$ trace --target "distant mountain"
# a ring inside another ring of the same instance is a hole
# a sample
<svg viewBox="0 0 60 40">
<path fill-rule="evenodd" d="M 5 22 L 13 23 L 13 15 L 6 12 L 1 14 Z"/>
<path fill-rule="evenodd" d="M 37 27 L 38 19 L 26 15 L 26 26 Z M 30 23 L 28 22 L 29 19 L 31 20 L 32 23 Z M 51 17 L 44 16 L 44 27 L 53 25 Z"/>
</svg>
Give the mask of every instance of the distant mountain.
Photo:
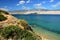
<svg viewBox="0 0 60 40">
<path fill-rule="evenodd" d="M 21 12 L 32 11 L 60 11 L 60 9 L 53 10 L 47 9 L 35 9 L 31 10 L 18 10 L 8 11 L 11 12 Z"/>
</svg>

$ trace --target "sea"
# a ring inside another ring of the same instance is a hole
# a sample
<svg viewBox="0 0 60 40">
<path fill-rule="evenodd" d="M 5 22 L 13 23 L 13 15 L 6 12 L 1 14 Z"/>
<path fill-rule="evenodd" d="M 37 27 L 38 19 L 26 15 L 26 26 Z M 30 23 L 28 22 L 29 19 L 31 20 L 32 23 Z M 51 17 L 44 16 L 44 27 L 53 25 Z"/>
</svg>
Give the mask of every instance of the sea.
<svg viewBox="0 0 60 40">
<path fill-rule="evenodd" d="M 52 40 L 60 40 L 60 13 L 59 15 L 57 14 L 11 14 L 14 16 L 19 19 L 23 19 L 27 21 L 32 27 L 33 30 L 38 33 L 42 35 L 46 38 Z"/>
</svg>

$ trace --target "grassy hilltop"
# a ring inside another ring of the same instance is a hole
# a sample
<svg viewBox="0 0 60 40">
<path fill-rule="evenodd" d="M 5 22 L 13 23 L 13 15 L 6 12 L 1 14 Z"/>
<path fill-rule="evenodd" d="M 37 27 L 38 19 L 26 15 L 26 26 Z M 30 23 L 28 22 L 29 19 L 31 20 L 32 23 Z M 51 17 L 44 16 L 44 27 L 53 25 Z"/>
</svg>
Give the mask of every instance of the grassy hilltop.
<svg viewBox="0 0 60 40">
<path fill-rule="evenodd" d="M 42 40 L 41 36 L 39 36 L 35 33 L 31 27 L 31 25 L 30 25 L 24 20 L 20 19 L 20 20 L 14 17 L 7 12 L 2 10 L 0 10 L 0 40 Z"/>
</svg>

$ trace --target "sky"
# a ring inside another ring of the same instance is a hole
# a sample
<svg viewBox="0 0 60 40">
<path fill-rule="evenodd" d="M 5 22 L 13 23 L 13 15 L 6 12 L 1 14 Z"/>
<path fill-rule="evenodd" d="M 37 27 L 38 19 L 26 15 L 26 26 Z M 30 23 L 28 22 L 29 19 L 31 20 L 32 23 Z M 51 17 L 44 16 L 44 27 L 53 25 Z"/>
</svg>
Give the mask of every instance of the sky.
<svg viewBox="0 0 60 40">
<path fill-rule="evenodd" d="M 42 9 L 55 10 L 60 9 L 60 0 L 0 0 L 0 9 L 7 10 L 7 11 L 10 10 L 8 11 L 17 10 L 33 10 L 38 9 L 38 10 Z"/>
</svg>

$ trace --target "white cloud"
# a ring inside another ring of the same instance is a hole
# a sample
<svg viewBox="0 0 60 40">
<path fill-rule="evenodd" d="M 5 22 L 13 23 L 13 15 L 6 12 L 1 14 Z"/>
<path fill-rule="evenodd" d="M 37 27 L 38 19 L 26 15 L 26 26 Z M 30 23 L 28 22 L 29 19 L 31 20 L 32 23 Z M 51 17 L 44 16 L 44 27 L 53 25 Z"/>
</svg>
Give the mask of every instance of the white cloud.
<svg viewBox="0 0 60 40">
<path fill-rule="evenodd" d="M 50 0 L 50 2 L 54 2 L 54 0 Z"/>
<path fill-rule="evenodd" d="M 30 3 L 30 0 L 29 0 L 27 1 L 26 2 L 26 3 Z"/>
<path fill-rule="evenodd" d="M 41 3 L 38 4 L 34 4 L 34 7 L 37 9 L 46 9 L 44 6 L 43 7 Z"/>
<path fill-rule="evenodd" d="M 0 10 L 3 10 L 8 11 L 8 9 L 2 8 L 0 8 Z"/>
<path fill-rule="evenodd" d="M 24 4 L 25 2 L 26 1 L 23 0 L 19 1 L 19 4 Z"/>
<path fill-rule="evenodd" d="M 20 2 L 16 5 L 19 6 L 20 4 L 24 4 L 25 2 L 26 1 L 23 0 L 19 1 Z"/>
<path fill-rule="evenodd" d="M 54 8 L 55 8 L 59 6 L 60 6 L 60 2 L 57 3 L 53 5 L 50 5 Z"/>
<path fill-rule="evenodd" d="M 34 4 L 35 7 L 40 8 L 40 6 L 42 6 L 41 2 L 40 4 Z"/>
<path fill-rule="evenodd" d="M 8 9 L 9 11 L 8 6 L 4 6 L 3 8 L 0 8 L 0 10 L 3 10 L 8 11 Z"/>
<path fill-rule="evenodd" d="M 19 3 L 15 6 L 18 6 L 22 4 L 29 3 L 30 3 L 30 0 L 25 1 L 23 0 L 19 1 Z"/>
</svg>

